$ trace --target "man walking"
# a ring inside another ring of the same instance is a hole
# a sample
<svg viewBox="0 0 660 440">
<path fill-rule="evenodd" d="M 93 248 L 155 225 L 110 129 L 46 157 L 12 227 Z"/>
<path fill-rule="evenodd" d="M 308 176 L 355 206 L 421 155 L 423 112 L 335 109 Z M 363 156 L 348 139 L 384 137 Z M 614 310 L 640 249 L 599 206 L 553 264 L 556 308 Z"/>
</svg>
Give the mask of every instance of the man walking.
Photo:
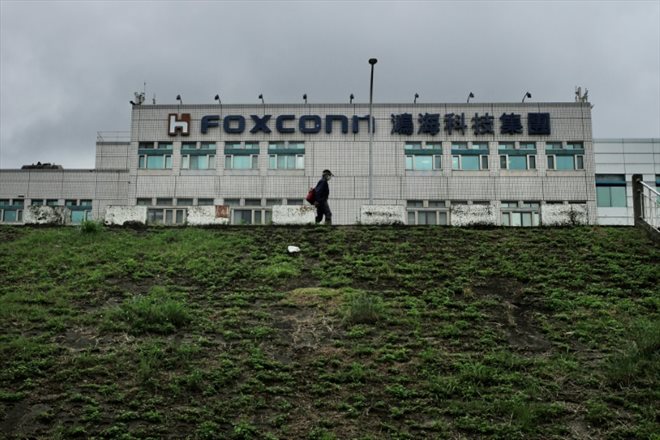
<svg viewBox="0 0 660 440">
<path fill-rule="evenodd" d="M 314 204 L 317 209 L 316 223 L 319 224 L 325 215 L 325 224 L 332 225 L 332 214 L 328 205 L 329 191 L 329 186 L 328 182 L 333 175 L 331 171 L 325 168 L 322 173 L 322 177 L 317 184 L 314 190 L 315 194 L 315 200 Z"/>
</svg>

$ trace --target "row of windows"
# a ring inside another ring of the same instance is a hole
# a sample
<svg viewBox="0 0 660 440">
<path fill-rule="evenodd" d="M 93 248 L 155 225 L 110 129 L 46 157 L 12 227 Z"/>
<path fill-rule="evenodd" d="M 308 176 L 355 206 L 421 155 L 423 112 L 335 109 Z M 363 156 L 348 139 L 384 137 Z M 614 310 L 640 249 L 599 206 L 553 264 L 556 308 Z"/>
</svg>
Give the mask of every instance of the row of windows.
<svg viewBox="0 0 660 440">
<path fill-rule="evenodd" d="M 269 154 L 268 169 L 305 169 L 305 158 L 304 154 Z M 212 169 L 216 169 L 216 159 L 215 155 L 182 155 L 181 169 L 199 170 Z M 225 169 L 258 169 L 258 155 L 254 154 L 247 155 L 237 154 L 229 154 L 225 156 Z M 141 169 L 172 169 L 172 155 L 139 155 L 138 167 Z"/>
<path fill-rule="evenodd" d="M 89 207 L 90 210 L 92 206 L 92 199 L 64 199 L 64 205 L 60 205 L 60 199 L 31 199 L 31 206 L 55 206 L 78 207 Z M 0 207 L 23 207 L 25 203 L 25 199 L 0 199 Z"/>
<path fill-rule="evenodd" d="M 515 149 L 524 150 L 537 150 L 537 142 L 529 142 L 521 141 L 519 142 L 498 142 L 498 150 L 511 150 Z M 545 150 L 583 150 L 585 145 L 581 142 L 545 142 Z M 409 142 L 404 143 L 404 150 L 442 150 L 442 143 L 438 142 L 423 142 L 419 141 Z M 463 149 L 482 150 L 489 150 L 489 142 L 451 142 L 451 150 Z"/>
</svg>

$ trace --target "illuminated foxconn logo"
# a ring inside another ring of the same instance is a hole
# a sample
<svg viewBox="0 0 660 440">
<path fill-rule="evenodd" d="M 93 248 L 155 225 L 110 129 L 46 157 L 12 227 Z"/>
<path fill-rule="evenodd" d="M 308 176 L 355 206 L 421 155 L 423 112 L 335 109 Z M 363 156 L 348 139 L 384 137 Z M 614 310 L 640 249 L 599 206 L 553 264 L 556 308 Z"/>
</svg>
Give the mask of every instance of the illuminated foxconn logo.
<svg viewBox="0 0 660 440">
<path fill-rule="evenodd" d="M 168 134 L 171 136 L 176 136 L 178 132 L 183 136 L 188 136 L 190 132 L 190 123 L 191 117 L 189 113 L 185 113 L 180 115 L 176 114 L 168 114 Z"/>
</svg>

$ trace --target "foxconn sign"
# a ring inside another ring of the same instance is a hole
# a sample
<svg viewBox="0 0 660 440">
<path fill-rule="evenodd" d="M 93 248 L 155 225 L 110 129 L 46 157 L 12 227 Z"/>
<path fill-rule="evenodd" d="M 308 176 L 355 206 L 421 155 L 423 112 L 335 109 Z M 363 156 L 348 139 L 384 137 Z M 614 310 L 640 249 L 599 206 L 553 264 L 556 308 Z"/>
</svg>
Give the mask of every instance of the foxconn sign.
<svg viewBox="0 0 660 440">
<path fill-rule="evenodd" d="M 323 125 L 327 134 L 332 133 L 333 127 L 338 127 L 344 135 L 349 132 L 349 117 L 342 115 L 327 115 L 323 118 L 318 115 L 303 115 L 298 118 L 291 114 L 277 116 L 274 120 L 274 127 L 277 132 L 283 134 L 295 133 L 296 129 L 302 134 L 315 134 L 321 132 Z M 241 115 L 229 115 L 222 117 L 218 115 L 206 115 L 201 118 L 200 129 L 202 134 L 206 134 L 213 130 L 222 130 L 228 134 L 241 134 L 245 132 L 249 120 Z M 188 113 L 178 114 L 170 113 L 168 117 L 168 135 L 173 136 L 190 136 L 191 115 Z M 271 133 L 272 115 L 250 115 L 249 121 L 251 125 L 249 132 L 253 134 L 261 132 L 267 134 Z M 350 121 L 352 134 L 358 133 L 361 125 L 368 131 L 369 115 L 363 116 L 351 116 Z M 375 118 L 373 123 L 375 132 Z"/>
</svg>

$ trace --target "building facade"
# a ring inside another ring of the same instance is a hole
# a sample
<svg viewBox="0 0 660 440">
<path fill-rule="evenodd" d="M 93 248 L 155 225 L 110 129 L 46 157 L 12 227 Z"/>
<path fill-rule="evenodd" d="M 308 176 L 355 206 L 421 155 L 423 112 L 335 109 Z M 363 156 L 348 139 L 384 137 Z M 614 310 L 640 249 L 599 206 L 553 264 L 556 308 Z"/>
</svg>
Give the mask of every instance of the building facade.
<svg viewBox="0 0 660 440">
<path fill-rule="evenodd" d="M 360 223 L 361 206 L 382 205 L 405 207 L 405 224 L 467 224 L 457 217 L 478 213 L 486 223 L 519 226 L 550 224 L 545 220 L 559 212 L 580 211 L 587 223 L 596 223 L 600 215 L 597 209 L 598 173 L 591 124 L 591 108 L 587 102 L 563 103 L 377 104 L 373 105 L 373 139 L 370 143 L 369 106 L 364 104 L 228 105 L 133 105 L 130 134 L 118 140 L 99 137 L 96 147 L 96 168 L 91 170 L 0 170 L 0 207 L 3 223 L 24 223 L 30 205 L 60 207 L 64 223 L 76 223 L 84 219 L 103 219 L 110 206 L 146 207 L 148 223 L 185 224 L 194 206 L 222 206 L 231 224 L 270 224 L 274 205 L 302 205 L 308 188 L 316 185 L 323 169 L 332 169 L 330 204 L 335 225 Z"/>
</svg>

